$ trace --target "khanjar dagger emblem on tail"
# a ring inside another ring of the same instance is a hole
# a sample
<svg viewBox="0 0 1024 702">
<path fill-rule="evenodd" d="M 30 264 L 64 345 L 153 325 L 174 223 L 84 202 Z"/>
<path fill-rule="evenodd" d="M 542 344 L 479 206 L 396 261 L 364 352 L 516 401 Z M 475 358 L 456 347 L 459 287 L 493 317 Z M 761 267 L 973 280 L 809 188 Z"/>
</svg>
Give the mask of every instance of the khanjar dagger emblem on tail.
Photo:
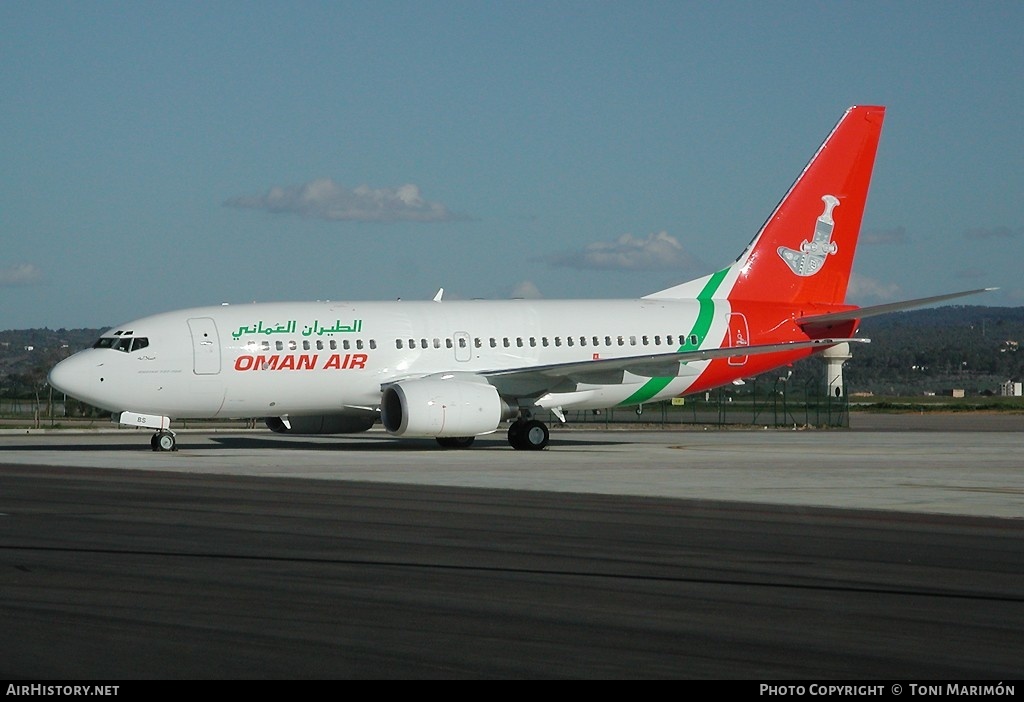
<svg viewBox="0 0 1024 702">
<path fill-rule="evenodd" d="M 816 220 L 813 238 L 811 241 L 803 240 L 798 251 L 787 247 L 778 247 L 778 253 L 796 275 L 806 277 L 816 274 L 822 267 L 828 255 L 836 253 L 838 249 L 837 244 L 831 241 L 834 224 L 832 217 L 832 210 L 839 205 L 839 199 L 832 195 L 825 195 L 821 198 L 824 203 L 824 211 Z"/>
</svg>

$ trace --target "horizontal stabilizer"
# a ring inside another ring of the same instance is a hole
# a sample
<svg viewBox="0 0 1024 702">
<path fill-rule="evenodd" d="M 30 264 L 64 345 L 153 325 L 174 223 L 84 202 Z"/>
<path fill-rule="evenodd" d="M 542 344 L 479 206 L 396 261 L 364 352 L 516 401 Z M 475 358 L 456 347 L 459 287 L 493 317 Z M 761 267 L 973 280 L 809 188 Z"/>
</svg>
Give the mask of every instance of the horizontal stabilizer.
<svg viewBox="0 0 1024 702">
<path fill-rule="evenodd" d="M 839 322 L 858 320 L 864 318 L 922 307 L 948 300 L 980 293 L 997 290 L 999 288 L 984 288 L 930 297 L 885 304 L 851 309 L 839 312 L 806 316 L 793 320 L 802 327 L 808 326 L 829 325 Z"/>
</svg>

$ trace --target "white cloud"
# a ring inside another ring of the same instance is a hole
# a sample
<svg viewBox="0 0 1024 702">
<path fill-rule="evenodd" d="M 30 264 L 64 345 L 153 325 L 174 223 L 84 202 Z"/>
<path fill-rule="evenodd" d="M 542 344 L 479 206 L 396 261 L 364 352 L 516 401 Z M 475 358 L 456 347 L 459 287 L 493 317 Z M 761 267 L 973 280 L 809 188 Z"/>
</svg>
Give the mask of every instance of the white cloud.
<svg viewBox="0 0 1024 702">
<path fill-rule="evenodd" d="M 873 229 L 862 231 L 860 238 L 861 242 L 868 245 L 881 245 L 904 244 L 910 241 L 904 226 L 899 226 L 888 229 Z"/>
<path fill-rule="evenodd" d="M 27 263 L 22 263 L 4 269 L 0 269 L 0 287 L 10 287 L 17 286 L 32 285 L 42 280 L 42 272 L 38 267 L 33 264 Z"/>
<path fill-rule="evenodd" d="M 871 303 L 892 302 L 900 299 L 902 295 L 900 285 L 893 283 L 885 283 L 854 273 L 850 276 L 847 298 Z"/>
<path fill-rule="evenodd" d="M 463 218 L 447 209 L 444 205 L 422 199 L 418 185 L 408 184 L 393 188 L 374 189 L 362 184 L 353 190 L 326 178 L 311 181 L 301 185 L 284 187 L 276 186 L 263 195 L 234 197 L 226 201 L 224 206 L 264 210 L 273 213 L 297 214 L 302 216 L 332 221 L 390 222 L 408 221 L 425 222 L 451 221 Z"/>
<path fill-rule="evenodd" d="M 541 299 L 543 296 L 538 288 L 532 281 L 526 280 L 515 285 L 510 292 L 509 297 L 515 299 Z"/>
<path fill-rule="evenodd" d="M 688 271 L 701 269 L 701 265 L 698 259 L 684 250 L 679 241 L 664 231 L 649 234 L 646 238 L 637 238 L 628 233 L 622 235 L 615 242 L 596 242 L 589 244 L 582 250 L 553 256 L 549 260 L 553 266 L 587 269 L 623 270 L 637 271 L 644 270 L 664 270 L 668 269 Z"/>
<path fill-rule="evenodd" d="M 1006 239 L 1017 238 L 1024 234 L 1024 228 L 1011 229 L 1010 227 L 1002 226 L 985 228 L 973 228 L 968 230 L 964 236 L 970 240 L 999 239 Z"/>
</svg>

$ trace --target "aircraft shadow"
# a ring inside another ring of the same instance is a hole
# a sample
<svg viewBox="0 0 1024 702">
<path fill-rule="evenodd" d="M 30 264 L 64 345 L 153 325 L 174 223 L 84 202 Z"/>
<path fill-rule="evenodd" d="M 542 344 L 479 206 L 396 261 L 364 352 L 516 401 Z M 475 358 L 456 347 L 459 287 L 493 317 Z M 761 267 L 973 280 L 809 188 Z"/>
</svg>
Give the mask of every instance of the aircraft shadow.
<svg viewBox="0 0 1024 702">
<path fill-rule="evenodd" d="M 28 453 L 37 452 L 82 452 L 86 453 L 106 451 L 119 452 L 135 452 L 141 449 L 150 450 L 146 439 L 138 444 L 131 443 L 103 444 L 91 443 L 87 444 L 67 443 L 20 445 L 5 444 L 2 451 L 19 451 Z"/>
<path fill-rule="evenodd" d="M 227 450 L 279 450 L 334 451 L 426 452 L 436 453 L 451 451 L 456 453 L 463 451 L 511 450 L 503 435 L 479 438 L 469 449 L 442 449 L 433 439 L 408 439 L 379 436 L 360 436 L 328 437 L 318 441 L 292 437 L 229 435 L 204 436 L 203 443 L 195 442 L 189 434 L 178 434 L 178 451 L 197 450 L 210 447 L 210 443 Z M 57 441 L 40 444 L 4 444 L 2 451 L 34 453 L 50 452 L 71 453 L 92 453 L 105 452 L 134 453 L 150 450 L 147 437 L 140 435 L 138 441 L 91 443 Z M 562 435 L 552 439 L 550 447 L 567 449 L 589 447 L 617 446 L 627 442 L 621 441 L 577 438 Z"/>
<path fill-rule="evenodd" d="M 328 441 L 306 441 L 287 438 L 244 436 L 214 436 L 210 440 L 226 449 L 240 450 L 247 449 L 307 450 L 324 451 L 375 451 L 390 452 L 403 451 L 436 453 L 450 451 L 456 453 L 464 451 L 497 450 L 510 450 L 509 444 L 502 438 L 478 439 L 469 449 L 442 449 L 433 439 L 405 439 L 377 437 L 341 437 Z M 605 446 L 619 445 L 623 442 L 588 439 L 569 439 L 560 437 L 552 440 L 552 445 L 564 447 Z M 179 448 L 187 448 L 187 441 L 179 440 Z"/>
</svg>

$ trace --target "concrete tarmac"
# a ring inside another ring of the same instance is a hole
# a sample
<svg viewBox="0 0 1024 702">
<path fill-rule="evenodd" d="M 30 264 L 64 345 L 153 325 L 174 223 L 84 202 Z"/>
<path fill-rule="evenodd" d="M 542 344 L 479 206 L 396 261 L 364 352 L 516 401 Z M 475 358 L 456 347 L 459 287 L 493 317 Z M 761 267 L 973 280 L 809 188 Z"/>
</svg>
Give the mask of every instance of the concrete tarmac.
<svg viewBox="0 0 1024 702">
<path fill-rule="evenodd" d="M 267 678 L 638 677 L 896 681 L 1018 679 L 1024 674 L 1024 547 L 1022 433 L 964 425 L 964 431 L 880 428 L 846 431 L 554 431 L 550 450 L 538 453 L 513 451 L 501 437 L 485 438 L 468 451 L 444 451 L 430 441 L 399 441 L 377 432 L 347 438 L 278 436 L 265 431 L 183 432 L 176 454 L 152 453 L 146 432 L 0 433 L 0 676 L 12 679 Z"/>
<path fill-rule="evenodd" d="M 199 430 L 179 433 L 177 453 L 156 453 L 148 450 L 149 432 L 131 429 L 80 433 L 18 433 L 8 430 L 0 434 L 0 450 L 3 462 L 38 465 L 119 468 L 210 474 L 288 477 L 429 485 L 703 499 L 844 508 L 874 509 L 1013 518 L 1024 516 L 1024 415 L 993 416 L 935 415 L 925 418 L 934 429 L 921 429 L 917 415 L 887 415 L 870 430 L 804 430 L 610 431 L 553 429 L 550 449 L 537 453 L 511 450 L 502 434 L 479 438 L 469 450 L 440 450 L 433 440 L 397 440 L 378 430 L 354 436 L 294 437 L 261 430 L 215 433 Z M 1005 430 L 1020 423 L 1022 431 Z M 991 430 L 993 421 L 1003 430 Z M 909 421 L 915 428 L 901 429 Z"/>
</svg>

